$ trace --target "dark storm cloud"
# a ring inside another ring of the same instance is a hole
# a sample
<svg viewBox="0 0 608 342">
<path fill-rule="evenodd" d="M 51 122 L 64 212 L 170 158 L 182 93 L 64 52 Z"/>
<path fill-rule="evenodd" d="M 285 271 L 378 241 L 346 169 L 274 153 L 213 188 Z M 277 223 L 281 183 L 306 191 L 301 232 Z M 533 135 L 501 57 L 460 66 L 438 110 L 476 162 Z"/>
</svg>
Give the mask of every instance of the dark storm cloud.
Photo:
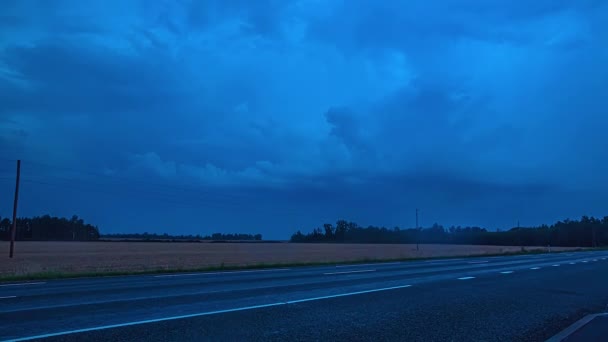
<svg viewBox="0 0 608 342">
<path fill-rule="evenodd" d="M 408 225 L 410 208 L 424 207 L 428 220 L 506 227 L 518 217 L 534 224 L 582 214 L 601 215 L 608 174 L 606 151 L 608 72 L 604 62 L 608 57 L 608 6 L 602 1 L 537 1 L 530 3 L 503 1 L 332 1 L 229 1 L 129 2 L 22 1 L 6 2 L 0 20 L 0 150 L 3 156 L 52 165 L 28 171 L 31 179 L 52 184 L 54 177 L 77 178 L 81 189 L 103 180 L 108 198 L 85 204 L 67 198 L 50 202 L 52 188 L 38 189 L 41 200 L 25 206 L 33 215 L 48 211 L 64 215 L 87 214 L 112 230 L 126 229 L 137 221 L 137 229 L 179 229 L 167 226 L 178 212 L 184 229 L 264 229 L 268 236 L 286 237 L 292 228 L 304 228 L 341 217 L 359 220 L 364 224 Z M 144 201 L 143 190 L 125 191 L 117 176 L 163 186 L 157 202 Z M 197 198 L 175 194 L 176 185 L 206 194 L 199 210 Z M 111 219 L 102 213 L 122 209 L 124 219 Z M 152 207 L 158 214 L 141 221 Z M 81 178 L 91 172 L 107 178 Z M 71 190 L 84 197 L 85 190 Z"/>
</svg>

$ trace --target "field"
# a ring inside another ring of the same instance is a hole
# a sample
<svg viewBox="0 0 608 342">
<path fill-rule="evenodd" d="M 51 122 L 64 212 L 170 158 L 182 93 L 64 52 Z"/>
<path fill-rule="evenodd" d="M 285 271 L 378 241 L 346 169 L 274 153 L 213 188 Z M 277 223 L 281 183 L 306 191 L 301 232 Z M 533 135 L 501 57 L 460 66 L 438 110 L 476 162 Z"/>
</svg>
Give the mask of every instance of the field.
<svg viewBox="0 0 608 342">
<path fill-rule="evenodd" d="M 108 273 L 127 273 L 190 270 L 210 268 L 227 268 L 287 264 L 305 264 L 335 262 L 364 261 L 374 260 L 464 256 L 521 252 L 522 247 L 458 245 L 420 245 L 420 251 L 416 251 L 416 245 L 387 244 L 303 244 L 281 243 L 183 243 L 159 242 L 16 242 L 14 259 L 8 259 L 9 242 L 2 241 L 0 245 L 3 260 L 0 264 L 0 280 L 14 277 L 59 276 Z M 526 247 L 526 251 L 545 251 L 543 247 Z M 552 248 L 553 252 L 569 248 Z"/>
</svg>

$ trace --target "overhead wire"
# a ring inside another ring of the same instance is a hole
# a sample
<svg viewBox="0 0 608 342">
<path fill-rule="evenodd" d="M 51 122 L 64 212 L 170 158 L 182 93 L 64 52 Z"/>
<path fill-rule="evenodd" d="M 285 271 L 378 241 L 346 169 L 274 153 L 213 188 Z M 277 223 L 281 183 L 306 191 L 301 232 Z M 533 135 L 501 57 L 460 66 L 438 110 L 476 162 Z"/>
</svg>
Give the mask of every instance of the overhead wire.
<svg viewBox="0 0 608 342">
<path fill-rule="evenodd" d="M 162 202 L 188 207 L 199 208 L 203 206 L 242 208 L 253 203 L 260 205 L 259 196 L 241 192 L 236 194 L 222 193 L 220 189 L 204 189 L 200 186 L 171 185 L 134 179 L 130 177 L 123 177 L 119 175 L 111 175 L 87 171 L 35 161 L 23 160 L 22 166 L 21 182 L 25 183 L 56 187 L 84 193 L 98 193 L 113 196 L 130 196 L 137 195 L 141 201 L 150 201 L 152 197 Z M 72 172 L 74 177 L 64 175 L 47 174 L 38 174 L 30 172 L 27 165 L 42 166 L 53 169 Z M 14 175 L 0 175 L 0 181 L 15 181 Z M 296 213 L 296 211 L 282 209 L 282 213 Z M 232 187 L 233 190 L 242 191 L 240 187 Z M 8 161 L 0 157 L 0 161 Z"/>
<path fill-rule="evenodd" d="M 44 166 L 55 169 L 60 170 L 73 172 L 80 180 L 82 175 L 98 177 L 105 179 L 128 183 L 132 185 L 137 184 L 145 186 L 155 187 L 165 189 L 172 191 L 176 190 L 190 192 L 195 192 L 198 194 L 203 194 L 210 193 L 216 196 L 228 198 L 236 198 L 251 199 L 251 195 L 244 193 L 223 193 L 213 192 L 209 189 L 205 190 L 205 186 L 203 185 L 186 186 L 182 184 L 177 185 L 173 184 L 162 183 L 147 181 L 140 179 L 136 179 L 132 177 L 126 177 L 118 175 L 92 172 L 90 171 L 71 168 L 44 163 L 26 160 L 25 162 L 22 161 L 22 174 L 27 174 L 27 168 L 23 166 L 25 163 L 30 164 Z M 52 176 L 56 178 L 61 178 L 54 175 Z M 47 173 L 46 177 L 51 177 Z"/>
</svg>

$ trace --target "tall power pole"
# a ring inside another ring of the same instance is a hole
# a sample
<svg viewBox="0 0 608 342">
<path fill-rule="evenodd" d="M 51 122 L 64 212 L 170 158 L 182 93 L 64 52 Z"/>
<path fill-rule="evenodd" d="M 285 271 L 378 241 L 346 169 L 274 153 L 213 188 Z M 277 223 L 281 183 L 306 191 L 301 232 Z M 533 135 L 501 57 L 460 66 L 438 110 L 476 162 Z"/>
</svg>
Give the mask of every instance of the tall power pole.
<svg viewBox="0 0 608 342">
<path fill-rule="evenodd" d="M 14 201 L 13 214 L 13 218 L 10 239 L 11 237 L 10 243 L 10 247 L 9 258 L 13 258 L 14 250 L 14 245 L 16 233 L 17 208 L 18 202 L 18 198 L 20 178 L 20 169 L 21 161 L 17 160 L 16 183 Z"/>
<path fill-rule="evenodd" d="M 419 249 L 420 237 L 419 222 L 418 224 L 419 209 L 416 209 L 416 222 L 417 240 L 417 252 Z"/>
</svg>

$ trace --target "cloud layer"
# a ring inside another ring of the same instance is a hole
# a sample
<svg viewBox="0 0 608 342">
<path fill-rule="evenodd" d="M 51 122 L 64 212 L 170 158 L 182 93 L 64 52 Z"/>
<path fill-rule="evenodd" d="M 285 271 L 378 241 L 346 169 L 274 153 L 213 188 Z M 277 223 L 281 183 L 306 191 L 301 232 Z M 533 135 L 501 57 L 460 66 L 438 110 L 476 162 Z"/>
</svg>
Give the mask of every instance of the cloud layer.
<svg viewBox="0 0 608 342">
<path fill-rule="evenodd" d="M 608 180 L 607 143 L 608 73 L 608 6 L 602 1 L 539 1 L 524 5 L 507 1 L 381 1 L 232 1 L 142 2 L 8 1 L 0 17 L 0 152 L 8 159 L 22 158 L 31 201 L 23 209 L 31 213 L 88 214 L 108 231 L 140 229 L 203 232 L 217 230 L 260 231 L 271 237 L 286 237 L 291 230 L 342 217 L 358 220 L 363 224 L 410 225 L 412 208 L 421 207 L 428 221 L 507 227 L 519 219 L 533 224 L 581 214 L 604 215 Z M 10 165 L 3 164 L 3 187 L 10 190 Z M 138 180 L 138 189 L 127 191 L 121 181 Z M 146 196 L 156 184 L 157 202 Z M 105 199 L 94 199 L 100 187 L 107 193 Z M 74 188 L 71 195 L 60 189 L 65 183 Z M 93 199 L 87 204 L 73 200 L 74 196 Z"/>
</svg>

